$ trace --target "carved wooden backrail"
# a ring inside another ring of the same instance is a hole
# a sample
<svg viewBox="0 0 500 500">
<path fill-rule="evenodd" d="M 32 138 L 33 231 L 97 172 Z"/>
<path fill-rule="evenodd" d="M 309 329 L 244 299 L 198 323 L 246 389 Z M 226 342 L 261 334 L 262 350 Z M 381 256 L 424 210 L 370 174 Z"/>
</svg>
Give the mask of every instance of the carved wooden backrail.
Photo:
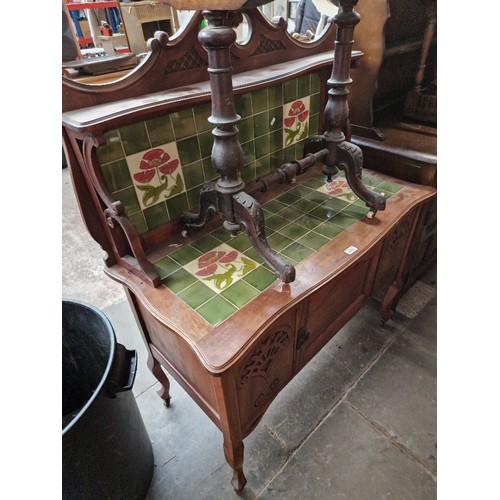
<svg viewBox="0 0 500 500">
<path fill-rule="evenodd" d="M 202 19 L 201 12 L 196 12 L 187 24 L 171 38 L 165 32 L 157 32 L 154 38 L 148 41 L 148 54 L 138 67 L 125 76 L 114 82 L 95 86 L 83 84 L 63 77 L 62 112 L 150 94 L 208 80 L 207 70 L 208 66 L 207 54 L 197 39 Z M 275 23 L 270 21 L 256 9 L 250 9 L 244 12 L 251 27 L 248 41 L 243 44 L 234 44 L 231 50 L 233 74 L 265 67 L 333 50 L 336 31 L 335 24 L 329 24 L 323 36 L 316 41 L 305 43 L 297 41 L 287 31 L 287 23 L 281 18 Z"/>
</svg>

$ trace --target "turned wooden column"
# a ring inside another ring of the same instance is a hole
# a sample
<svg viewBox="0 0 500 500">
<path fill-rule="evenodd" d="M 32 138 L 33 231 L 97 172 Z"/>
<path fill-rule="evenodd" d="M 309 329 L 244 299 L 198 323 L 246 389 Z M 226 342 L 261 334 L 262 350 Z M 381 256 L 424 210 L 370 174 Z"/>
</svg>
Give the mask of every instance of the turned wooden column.
<svg viewBox="0 0 500 500">
<path fill-rule="evenodd" d="M 237 123 L 242 119 L 236 112 L 234 102 L 234 93 L 232 85 L 232 70 L 230 56 L 230 48 L 237 38 L 234 29 L 242 19 L 241 12 L 221 10 L 204 10 L 203 15 L 206 21 L 206 27 L 198 34 L 198 39 L 207 52 L 209 65 L 208 70 L 210 78 L 212 113 L 208 121 L 215 126 L 212 132 L 214 139 L 211 157 L 212 164 L 220 176 L 216 183 L 206 183 L 200 191 L 200 210 L 198 214 L 187 212 L 182 213 L 181 221 L 184 227 L 197 229 L 202 227 L 208 219 L 217 213 L 222 217 L 224 226 L 233 236 L 240 231 L 244 231 L 259 254 L 267 264 L 283 282 L 288 283 L 295 280 L 295 268 L 285 259 L 272 250 L 267 242 L 263 210 L 258 202 L 243 190 L 245 186 L 240 173 L 244 163 L 244 155 L 238 137 Z"/>
</svg>

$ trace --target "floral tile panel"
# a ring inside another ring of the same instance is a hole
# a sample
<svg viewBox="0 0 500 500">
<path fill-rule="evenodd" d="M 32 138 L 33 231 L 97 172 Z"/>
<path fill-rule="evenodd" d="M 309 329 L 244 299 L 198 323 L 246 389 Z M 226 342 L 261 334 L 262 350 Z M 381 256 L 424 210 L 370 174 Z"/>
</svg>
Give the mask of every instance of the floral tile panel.
<svg viewBox="0 0 500 500">
<path fill-rule="evenodd" d="M 161 277 L 163 284 L 213 326 L 217 326 L 257 296 L 277 279 L 275 275 L 265 264 L 244 232 L 234 237 L 222 228 L 218 228 L 153 264 Z M 330 182 L 326 182 L 324 175 L 318 174 L 263 205 L 268 243 L 274 251 L 295 265 L 305 260 L 367 214 L 369 208 L 351 191 L 343 172 Z M 374 175 L 364 173 L 363 180 L 373 191 L 384 193 L 387 200 L 403 187 L 399 184 L 383 180 Z"/>
<path fill-rule="evenodd" d="M 140 152 L 126 157 L 126 160 L 141 209 L 144 209 L 186 191 L 182 167 L 180 169 L 180 161 L 176 142 L 172 142 L 144 152 Z"/>
</svg>

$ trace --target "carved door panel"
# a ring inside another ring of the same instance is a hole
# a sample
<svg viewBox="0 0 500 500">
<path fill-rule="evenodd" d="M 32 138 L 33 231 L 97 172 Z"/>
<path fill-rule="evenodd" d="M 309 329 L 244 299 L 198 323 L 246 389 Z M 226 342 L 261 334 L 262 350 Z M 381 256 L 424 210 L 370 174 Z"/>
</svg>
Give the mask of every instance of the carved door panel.
<svg viewBox="0 0 500 500">
<path fill-rule="evenodd" d="M 278 320 L 260 336 L 258 341 L 243 359 L 236 371 L 237 375 L 236 384 L 241 423 L 243 428 L 247 428 L 254 423 L 255 419 L 263 412 L 278 393 L 291 380 L 293 372 L 293 361 L 295 342 L 295 308 Z"/>
<path fill-rule="evenodd" d="M 378 267 L 373 290 L 373 297 L 379 300 L 383 300 L 390 286 L 394 284 L 400 289 L 402 279 L 401 275 L 408 249 L 409 243 L 409 239 L 413 231 L 415 215 L 415 211 L 412 211 L 397 224 L 385 240 L 382 251 L 379 265 Z"/>
<path fill-rule="evenodd" d="M 297 345 L 297 371 L 315 356 L 319 351 L 350 318 L 363 306 L 370 296 L 374 277 L 379 255 L 379 247 L 376 247 L 338 276 L 315 292 L 305 304 L 300 314 L 298 322 Z"/>
</svg>

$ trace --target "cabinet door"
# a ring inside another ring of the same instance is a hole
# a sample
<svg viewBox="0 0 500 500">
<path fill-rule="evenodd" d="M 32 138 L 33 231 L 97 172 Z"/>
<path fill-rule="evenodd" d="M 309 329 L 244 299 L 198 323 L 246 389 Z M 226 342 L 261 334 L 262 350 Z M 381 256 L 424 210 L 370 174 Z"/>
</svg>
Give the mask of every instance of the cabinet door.
<svg viewBox="0 0 500 500">
<path fill-rule="evenodd" d="M 237 368 L 236 373 L 237 396 L 242 428 L 247 428 L 252 425 L 257 418 L 261 416 L 267 407 L 278 393 L 292 378 L 295 341 L 295 309 L 285 314 L 264 332 L 259 337 Z"/>
<path fill-rule="evenodd" d="M 379 255 L 379 248 L 378 246 L 345 269 L 337 276 L 317 290 L 304 305 L 298 324 L 297 353 L 298 370 L 316 355 L 318 351 L 331 339 L 346 322 L 354 316 L 370 297 L 372 284 Z"/>
</svg>

